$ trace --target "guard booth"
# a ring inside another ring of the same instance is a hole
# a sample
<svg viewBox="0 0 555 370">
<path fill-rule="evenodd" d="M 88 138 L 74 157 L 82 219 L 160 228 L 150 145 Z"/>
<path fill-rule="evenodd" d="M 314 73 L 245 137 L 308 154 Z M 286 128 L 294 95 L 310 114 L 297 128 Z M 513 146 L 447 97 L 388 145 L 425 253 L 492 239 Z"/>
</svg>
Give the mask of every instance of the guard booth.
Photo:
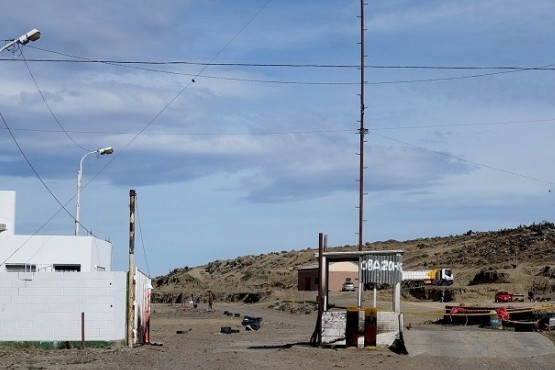
<svg viewBox="0 0 555 370">
<path fill-rule="evenodd" d="M 319 332 L 318 345 L 323 346 L 356 346 L 360 348 L 374 348 L 378 346 L 390 346 L 399 336 L 403 323 L 400 307 L 400 299 L 402 276 L 402 262 L 403 250 L 383 251 L 325 252 L 318 253 L 320 280 L 318 302 Z M 353 296 L 353 304 L 346 307 L 339 307 L 330 303 L 328 284 L 330 262 L 352 261 L 358 263 L 358 286 L 356 300 Z M 376 285 L 391 287 L 391 305 L 386 308 L 380 300 L 380 309 L 378 309 L 377 290 Z M 364 288 L 369 286 L 373 286 L 369 291 Z M 371 295 L 373 299 L 367 299 Z"/>
</svg>

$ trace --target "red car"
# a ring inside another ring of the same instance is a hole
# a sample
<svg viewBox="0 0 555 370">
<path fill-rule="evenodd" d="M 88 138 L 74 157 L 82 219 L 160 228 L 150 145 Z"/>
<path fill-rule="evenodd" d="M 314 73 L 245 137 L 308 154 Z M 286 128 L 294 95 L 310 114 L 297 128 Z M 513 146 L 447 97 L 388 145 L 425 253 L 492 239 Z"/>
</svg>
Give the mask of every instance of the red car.
<svg viewBox="0 0 555 370">
<path fill-rule="evenodd" d="M 506 291 L 498 291 L 495 295 L 495 302 L 509 302 L 513 301 L 513 294 Z"/>
</svg>

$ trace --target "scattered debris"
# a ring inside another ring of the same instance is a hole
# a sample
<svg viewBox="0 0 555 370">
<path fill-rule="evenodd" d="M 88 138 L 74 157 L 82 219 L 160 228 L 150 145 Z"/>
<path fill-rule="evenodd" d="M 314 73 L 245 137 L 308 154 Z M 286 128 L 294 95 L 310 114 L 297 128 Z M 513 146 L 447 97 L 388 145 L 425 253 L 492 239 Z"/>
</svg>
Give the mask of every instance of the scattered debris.
<svg viewBox="0 0 555 370">
<path fill-rule="evenodd" d="M 221 327 L 220 332 L 221 333 L 228 334 L 235 333 L 239 333 L 239 330 L 237 329 L 232 329 L 231 327 L 227 326 L 225 327 Z"/>
<path fill-rule="evenodd" d="M 242 323 L 246 330 L 251 331 L 255 331 L 260 329 L 261 321 L 262 321 L 262 317 L 258 317 L 244 316 Z"/>
</svg>

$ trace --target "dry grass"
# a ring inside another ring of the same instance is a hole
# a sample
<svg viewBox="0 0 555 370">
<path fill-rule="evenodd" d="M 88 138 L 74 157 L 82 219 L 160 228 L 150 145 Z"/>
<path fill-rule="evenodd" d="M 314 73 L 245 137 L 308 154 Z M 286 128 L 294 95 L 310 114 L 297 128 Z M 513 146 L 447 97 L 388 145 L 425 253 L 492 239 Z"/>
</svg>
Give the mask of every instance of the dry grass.
<svg viewBox="0 0 555 370">
<path fill-rule="evenodd" d="M 538 296 L 554 298 L 555 284 L 555 225 L 543 222 L 538 224 L 491 232 L 468 232 L 463 235 L 455 236 L 424 238 L 400 242 L 391 240 L 366 244 L 365 250 L 405 250 L 403 261 L 405 269 L 422 269 L 440 267 L 451 267 L 455 275 L 455 283 L 452 288 L 453 299 L 458 299 L 458 295 L 483 297 L 489 301 L 496 290 L 506 290 L 518 293 L 527 293 L 532 287 Z M 201 302 L 207 299 L 207 292 L 211 290 L 219 301 L 245 300 L 250 301 L 278 298 L 286 299 L 296 291 L 297 277 L 296 267 L 316 262 L 313 248 L 299 251 L 285 251 L 267 254 L 243 256 L 230 260 L 218 260 L 203 266 L 191 268 L 177 268 L 167 275 L 156 278 L 154 284 L 154 298 L 161 302 L 187 302 L 193 296 Z M 327 250 L 356 250 L 355 246 L 340 246 Z M 493 276 L 492 281 L 476 280 L 479 276 Z"/>
</svg>

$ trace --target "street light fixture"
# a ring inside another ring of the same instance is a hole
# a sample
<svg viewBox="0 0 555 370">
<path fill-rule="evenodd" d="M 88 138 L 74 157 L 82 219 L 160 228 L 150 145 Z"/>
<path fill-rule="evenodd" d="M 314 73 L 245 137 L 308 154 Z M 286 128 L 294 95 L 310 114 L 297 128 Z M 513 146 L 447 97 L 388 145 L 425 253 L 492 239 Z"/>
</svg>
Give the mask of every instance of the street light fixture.
<svg viewBox="0 0 555 370">
<path fill-rule="evenodd" d="M 0 48 L 0 52 L 12 46 L 17 44 L 24 45 L 28 43 L 30 41 L 34 42 L 40 38 L 40 31 L 36 29 L 32 29 L 32 30 L 23 35 L 18 38 L 12 40 L 2 47 Z"/>
<path fill-rule="evenodd" d="M 83 163 L 84 159 L 88 156 L 93 154 L 104 155 L 111 155 L 115 150 L 111 147 L 103 147 L 105 148 L 100 148 L 94 151 L 87 153 L 81 158 L 78 172 L 77 177 L 77 189 L 76 202 L 75 225 L 75 236 L 79 235 L 80 217 L 80 194 L 82 181 Z"/>
</svg>

